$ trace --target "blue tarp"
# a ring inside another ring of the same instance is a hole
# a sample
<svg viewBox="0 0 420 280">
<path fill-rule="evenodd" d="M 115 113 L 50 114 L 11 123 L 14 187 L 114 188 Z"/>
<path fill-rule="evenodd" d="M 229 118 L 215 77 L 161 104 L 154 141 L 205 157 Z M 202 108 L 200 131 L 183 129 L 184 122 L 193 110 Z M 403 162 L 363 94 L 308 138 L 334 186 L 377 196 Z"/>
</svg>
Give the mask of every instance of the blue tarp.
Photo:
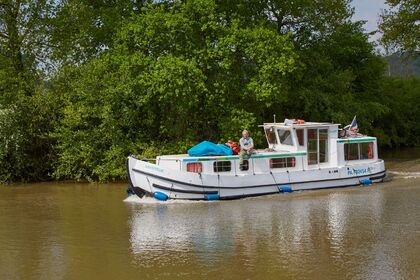
<svg viewBox="0 0 420 280">
<path fill-rule="evenodd" d="M 204 141 L 194 146 L 187 151 L 189 156 L 200 156 L 219 155 L 232 155 L 233 153 L 231 149 L 227 146 L 223 144 L 216 144 L 208 141 Z"/>
</svg>

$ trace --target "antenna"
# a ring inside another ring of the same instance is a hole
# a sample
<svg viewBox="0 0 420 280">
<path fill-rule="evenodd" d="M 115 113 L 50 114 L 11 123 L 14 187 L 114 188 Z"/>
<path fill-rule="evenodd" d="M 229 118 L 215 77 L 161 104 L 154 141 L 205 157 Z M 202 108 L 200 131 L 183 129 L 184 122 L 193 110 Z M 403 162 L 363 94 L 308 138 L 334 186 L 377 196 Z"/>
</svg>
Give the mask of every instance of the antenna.
<svg viewBox="0 0 420 280">
<path fill-rule="evenodd" d="M 273 115 L 274 119 L 274 123 L 276 123 L 276 115 L 275 114 Z"/>
</svg>

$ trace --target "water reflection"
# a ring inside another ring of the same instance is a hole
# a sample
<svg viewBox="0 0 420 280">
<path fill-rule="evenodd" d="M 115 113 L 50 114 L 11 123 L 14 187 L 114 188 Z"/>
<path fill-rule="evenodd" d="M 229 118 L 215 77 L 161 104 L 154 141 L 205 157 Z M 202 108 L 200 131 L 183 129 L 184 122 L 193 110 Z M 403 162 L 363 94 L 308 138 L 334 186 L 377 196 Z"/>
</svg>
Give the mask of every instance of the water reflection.
<svg viewBox="0 0 420 280">
<path fill-rule="evenodd" d="M 213 264 L 218 262 L 233 263 L 232 258 L 238 258 L 245 261 L 250 268 L 257 266 L 260 257 L 271 256 L 264 261 L 271 269 L 291 276 L 299 274 L 301 266 L 314 271 L 322 269 L 332 277 L 339 276 L 344 270 L 350 278 L 378 277 L 375 273 L 384 274 L 392 278 L 400 278 L 396 269 L 394 256 L 386 252 L 390 247 L 384 247 L 383 242 L 388 243 L 393 237 L 387 235 L 383 228 L 385 204 L 390 202 L 385 199 L 386 192 L 379 189 L 360 188 L 356 189 L 315 193 L 315 195 L 306 193 L 235 201 L 206 203 L 155 205 L 131 205 L 130 238 L 133 255 L 145 265 L 155 265 L 170 255 L 177 254 L 179 258 L 197 261 L 202 264 Z"/>
<path fill-rule="evenodd" d="M 230 226 L 222 221 L 218 221 L 219 209 L 218 205 L 207 203 L 201 205 L 195 204 L 193 208 L 189 205 L 159 205 L 142 208 L 132 207 L 131 234 L 130 239 L 133 253 L 142 258 L 147 256 L 146 255 L 152 251 L 154 256 L 167 252 L 186 252 L 191 251 L 201 253 L 197 256 L 204 262 L 214 261 L 221 253 L 226 256 L 233 253 L 233 242 L 234 234 Z M 201 220 L 200 216 L 207 217 Z"/>
</svg>

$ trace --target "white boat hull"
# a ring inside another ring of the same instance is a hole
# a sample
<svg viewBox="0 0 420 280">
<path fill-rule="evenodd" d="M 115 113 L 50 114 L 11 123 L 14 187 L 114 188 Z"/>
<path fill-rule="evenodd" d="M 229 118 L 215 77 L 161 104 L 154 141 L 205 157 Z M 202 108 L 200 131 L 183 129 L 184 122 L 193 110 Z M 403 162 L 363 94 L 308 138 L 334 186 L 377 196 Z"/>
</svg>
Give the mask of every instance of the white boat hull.
<svg viewBox="0 0 420 280">
<path fill-rule="evenodd" d="M 188 199 L 195 200 L 218 199 L 231 199 L 279 193 L 286 189 L 294 191 L 316 189 L 355 186 L 368 182 L 381 182 L 386 174 L 384 161 L 380 159 L 365 163 L 357 163 L 340 167 L 334 167 L 316 168 L 304 170 L 287 170 L 275 173 L 258 173 L 229 175 L 196 173 L 182 171 L 164 167 L 140 160 L 130 156 L 127 161 L 127 167 L 130 184 L 137 195 L 161 193 L 165 195 L 170 199 Z"/>
</svg>

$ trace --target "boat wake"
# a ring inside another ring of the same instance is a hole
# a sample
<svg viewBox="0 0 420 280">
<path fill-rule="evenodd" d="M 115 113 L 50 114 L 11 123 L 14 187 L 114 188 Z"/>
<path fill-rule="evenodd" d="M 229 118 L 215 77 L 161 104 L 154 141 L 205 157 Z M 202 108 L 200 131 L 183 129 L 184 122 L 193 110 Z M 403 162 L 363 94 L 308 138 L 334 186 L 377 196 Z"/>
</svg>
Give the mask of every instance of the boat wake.
<svg viewBox="0 0 420 280">
<path fill-rule="evenodd" d="M 145 196 L 141 198 L 136 195 L 132 195 L 123 200 L 125 202 L 137 204 L 149 205 L 170 204 L 181 204 L 202 203 L 210 203 L 214 201 L 198 200 L 190 200 L 172 199 L 165 201 L 160 201 L 156 199 L 151 197 Z"/>
<path fill-rule="evenodd" d="M 420 178 L 420 172 L 412 172 L 394 171 L 388 171 L 389 174 L 397 178 L 410 179 Z"/>
</svg>

